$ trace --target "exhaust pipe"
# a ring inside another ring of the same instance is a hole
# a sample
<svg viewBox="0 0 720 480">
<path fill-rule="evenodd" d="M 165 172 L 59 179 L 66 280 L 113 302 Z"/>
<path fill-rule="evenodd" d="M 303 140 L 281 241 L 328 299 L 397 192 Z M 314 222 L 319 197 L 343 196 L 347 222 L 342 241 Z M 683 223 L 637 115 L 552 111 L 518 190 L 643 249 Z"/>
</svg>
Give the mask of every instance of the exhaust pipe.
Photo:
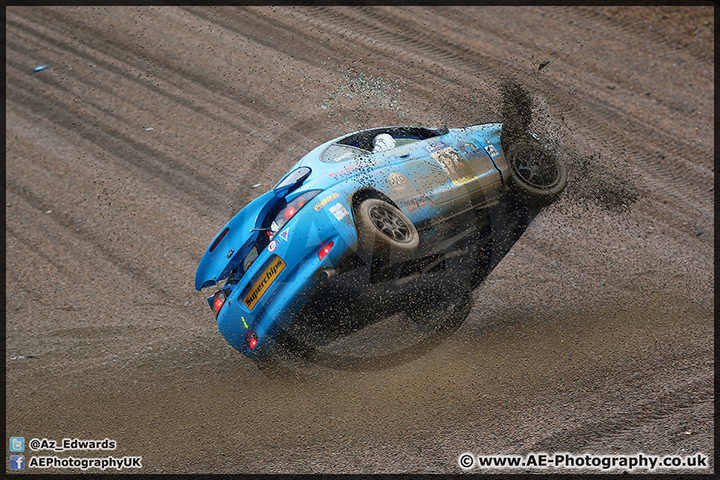
<svg viewBox="0 0 720 480">
<path fill-rule="evenodd" d="M 337 274 L 337 270 L 333 268 L 324 268 L 317 270 L 315 273 L 316 278 L 320 281 L 325 281 L 329 279 Z"/>
</svg>

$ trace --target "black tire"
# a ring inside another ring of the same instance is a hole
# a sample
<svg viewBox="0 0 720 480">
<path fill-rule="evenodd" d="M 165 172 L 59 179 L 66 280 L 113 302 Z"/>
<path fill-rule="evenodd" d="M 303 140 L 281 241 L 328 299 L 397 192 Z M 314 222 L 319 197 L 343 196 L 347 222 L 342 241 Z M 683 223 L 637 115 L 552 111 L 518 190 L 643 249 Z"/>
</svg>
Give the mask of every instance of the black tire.
<svg viewBox="0 0 720 480">
<path fill-rule="evenodd" d="M 356 228 L 358 233 L 359 249 L 358 253 L 363 257 L 372 259 L 380 257 L 385 260 L 392 255 L 400 255 L 412 253 L 419 245 L 419 237 L 416 229 L 409 218 L 404 213 L 394 206 L 382 200 L 375 198 L 370 198 L 361 202 L 356 209 Z"/>
<path fill-rule="evenodd" d="M 567 171 L 565 166 L 557 155 L 533 139 L 522 139 L 510 145 L 506 156 L 510 169 L 510 188 L 517 200 L 521 203 L 531 207 L 543 207 L 549 205 L 560 195 L 567 185 Z"/>
</svg>

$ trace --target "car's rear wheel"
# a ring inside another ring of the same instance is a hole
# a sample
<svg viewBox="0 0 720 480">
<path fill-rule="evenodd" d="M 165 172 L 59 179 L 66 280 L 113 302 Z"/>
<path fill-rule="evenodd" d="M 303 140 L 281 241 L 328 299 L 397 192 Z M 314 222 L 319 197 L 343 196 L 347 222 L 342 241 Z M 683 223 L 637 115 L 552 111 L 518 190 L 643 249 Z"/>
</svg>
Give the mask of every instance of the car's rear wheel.
<svg viewBox="0 0 720 480">
<path fill-rule="evenodd" d="M 399 209 L 387 202 L 376 198 L 370 198 L 361 202 L 356 209 L 356 224 L 359 240 L 359 253 L 366 258 L 376 258 L 381 257 L 385 259 L 394 254 L 405 254 L 413 251 L 419 245 L 419 237 L 416 229 L 409 218 Z"/>
<path fill-rule="evenodd" d="M 521 139 L 509 146 L 506 157 L 510 167 L 511 182 L 511 189 L 517 199 L 522 203 L 532 207 L 544 207 L 553 202 L 562 192 L 565 188 L 567 183 L 567 172 L 566 168 L 557 155 L 543 146 L 536 139 Z"/>
</svg>

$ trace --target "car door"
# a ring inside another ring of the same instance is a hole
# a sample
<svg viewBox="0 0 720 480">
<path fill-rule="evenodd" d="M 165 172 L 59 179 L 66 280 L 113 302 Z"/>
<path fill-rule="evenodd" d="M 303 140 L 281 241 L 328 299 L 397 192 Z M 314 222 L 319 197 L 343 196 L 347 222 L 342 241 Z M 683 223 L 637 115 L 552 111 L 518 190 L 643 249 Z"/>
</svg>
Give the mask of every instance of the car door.
<svg viewBox="0 0 720 480">
<path fill-rule="evenodd" d="M 406 160 L 402 165 L 402 169 L 415 185 L 419 192 L 425 196 L 435 205 L 443 205 L 466 198 L 475 204 L 484 202 L 489 198 L 494 197 L 493 193 L 501 186 L 501 178 L 491 159 L 482 147 L 455 139 L 451 136 L 446 136 L 442 139 L 430 139 L 425 141 L 406 156 Z"/>
</svg>

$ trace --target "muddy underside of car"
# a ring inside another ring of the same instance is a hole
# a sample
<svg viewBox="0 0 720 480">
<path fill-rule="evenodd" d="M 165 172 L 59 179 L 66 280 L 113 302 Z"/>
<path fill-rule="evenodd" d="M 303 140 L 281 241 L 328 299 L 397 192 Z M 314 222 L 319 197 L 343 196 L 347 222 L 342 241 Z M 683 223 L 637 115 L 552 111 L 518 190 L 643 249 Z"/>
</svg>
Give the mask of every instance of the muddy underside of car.
<svg viewBox="0 0 720 480">
<path fill-rule="evenodd" d="M 539 209 L 519 206 L 511 197 L 485 208 L 468 210 L 434 227 L 434 236 L 428 236 L 429 225 L 420 231 L 421 244 L 413 255 L 375 255 L 371 262 L 364 262 L 355 252 L 349 251 L 335 270 L 318 272 L 323 281 L 309 298 L 293 323 L 278 335 L 279 344 L 294 354 L 304 357 L 317 355 L 316 349 L 399 315 L 424 328 L 429 334 L 436 330 L 457 327 L 463 321 L 450 314 L 455 304 L 469 301 L 471 291 L 477 287 L 502 260 L 539 212 Z M 436 236 L 444 240 L 433 242 Z"/>
</svg>

